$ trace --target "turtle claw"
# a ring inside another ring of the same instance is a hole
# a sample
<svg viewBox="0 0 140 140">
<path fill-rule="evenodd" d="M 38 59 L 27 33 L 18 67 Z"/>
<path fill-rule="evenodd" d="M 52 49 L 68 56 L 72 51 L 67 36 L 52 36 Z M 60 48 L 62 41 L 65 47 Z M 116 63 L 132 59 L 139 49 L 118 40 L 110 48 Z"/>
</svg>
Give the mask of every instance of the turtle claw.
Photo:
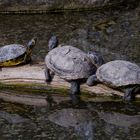
<svg viewBox="0 0 140 140">
<path fill-rule="evenodd" d="M 129 102 L 135 100 L 135 90 L 138 88 L 134 87 L 131 87 L 133 88 L 128 88 L 126 89 L 124 94 L 123 99 L 125 102 Z"/>
<path fill-rule="evenodd" d="M 130 102 L 135 100 L 135 96 L 130 96 L 132 95 L 128 96 L 123 96 L 123 101 L 126 102 Z"/>
<path fill-rule="evenodd" d="M 33 66 L 35 64 L 32 62 L 28 65 Z"/>
<path fill-rule="evenodd" d="M 28 62 L 30 66 L 34 66 L 32 65 L 36 64 L 32 59 Z"/>
<path fill-rule="evenodd" d="M 47 79 L 44 81 L 48 84 L 50 84 L 52 81 L 52 79 Z"/>
<path fill-rule="evenodd" d="M 127 103 L 128 102 L 132 101 L 133 100 L 129 97 L 123 97 L 123 101 Z"/>
<path fill-rule="evenodd" d="M 46 83 L 49 84 L 52 82 L 52 78 L 51 75 L 47 75 L 46 79 L 45 80 Z"/>
</svg>

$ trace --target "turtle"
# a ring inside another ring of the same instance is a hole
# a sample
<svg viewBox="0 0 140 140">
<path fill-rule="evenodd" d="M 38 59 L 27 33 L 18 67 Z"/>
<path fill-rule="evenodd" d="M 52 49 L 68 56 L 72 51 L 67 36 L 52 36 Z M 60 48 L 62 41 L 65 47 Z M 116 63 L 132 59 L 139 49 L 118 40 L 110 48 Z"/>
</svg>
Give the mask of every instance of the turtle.
<svg viewBox="0 0 140 140">
<path fill-rule="evenodd" d="M 139 91 L 140 93 L 140 67 L 136 64 L 129 61 L 123 60 L 113 60 L 115 61 L 111 61 L 104 64 L 97 69 L 96 73 L 89 77 L 87 81 L 87 85 L 90 86 L 92 86 L 100 82 L 103 83 L 112 88 L 120 90 L 124 92 L 124 96 L 123 97 L 124 101 L 132 101 L 135 97 L 135 93 L 136 95 Z"/>
<path fill-rule="evenodd" d="M 94 60 L 95 58 L 91 51 L 88 54 L 78 48 L 74 47 L 70 45 L 66 45 L 59 47 L 57 47 L 58 43 L 58 41 L 57 37 L 53 36 L 52 36 L 48 43 L 49 51 L 45 58 L 45 62 L 46 66 L 45 71 L 46 82 L 49 82 L 49 84 L 52 80 L 53 74 L 55 74 L 61 78 L 67 81 L 71 84 L 70 91 L 70 95 L 74 104 L 76 102 L 79 100 L 80 96 L 80 84 L 84 82 L 88 79 L 88 77 L 96 73 L 97 68 L 96 64 L 98 64 L 99 63 L 94 64 L 95 60 Z M 101 56 L 100 59 L 103 59 Z"/>
<path fill-rule="evenodd" d="M 34 47 L 36 43 L 36 38 L 32 38 L 28 43 L 26 47 L 22 45 L 18 44 L 14 44 L 6 45 L 2 47 L 0 47 L 0 67 L 15 66 L 21 64 L 27 63 L 31 60 L 31 56 L 32 50 Z"/>
</svg>

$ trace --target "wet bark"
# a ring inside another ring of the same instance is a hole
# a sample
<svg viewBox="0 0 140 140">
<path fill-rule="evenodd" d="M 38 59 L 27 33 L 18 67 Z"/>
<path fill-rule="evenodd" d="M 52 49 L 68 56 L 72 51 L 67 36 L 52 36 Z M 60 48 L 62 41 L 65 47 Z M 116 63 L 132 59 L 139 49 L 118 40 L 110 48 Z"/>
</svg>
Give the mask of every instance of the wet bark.
<svg viewBox="0 0 140 140">
<path fill-rule="evenodd" d="M 31 65 L 26 65 L 17 67 L 7 68 L 2 68 L 2 70 L 0 73 L 0 82 L 3 86 L 3 87 L 7 85 L 14 85 L 18 87 L 19 86 L 27 87 L 31 87 L 32 89 L 37 88 L 42 88 L 46 90 L 48 90 L 48 88 L 46 87 L 59 88 L 69 89 L 70 85 L 71 84 L 62 79 L 55 75 L 51 83 L 49 84 L 48 85 L 45 81 L 44 67 L 45 68 L 44 64 L 36 64 L 38 65 L 29 66 Z M 110 96 L 113 94 L 111 93 L 117 93 L 115 94 L 121 95 L 122 93 L 109 88 L 101 84 L 99 84 L 96 86 L 90 87 L 85 84 L 81 85 L 82 92 L 84 92 L 85 91 L 90 93 L 94 93 L 99 95 L 103 95 Z"/>
<path fill-rule="evenodd" d="M 68 92 L 70 85 L 70 84 L 57 76 L 54 76 L 54 78 L 51 84 L 46 84 L 44 71 L 45 67 L 44 64 L 39 64 L 35 65 L 31 65 L 33 66 L 27 65 L 9 68 L 2 68 L 2 71 L 0 71 L 0 99 L 11 102 L 30 105 L 44 106 L 48 106 L 50 103 L 50 101 L 46 99 L 48 99 L 48 95 L 51 96 L 53 104 L 57 104 L 61 102 L 66 100 L 70 100 Z M 118 91 L 110 88 L 102 84 L 99 84 L 95 86 L 89 87 L 85 84 L 84 84 L 82 85 L 81 86 L 81 92 L 82 92 L 81 96 L 83 100 L 88 101 L 93 101 L 97 102 L 104 101 L 110 101 L 114 98 L 110 98 L 108 97 L 117 96 L 122 96 L 125 94 L 123 93 Z M 140 98 L 139 94 L 137 97 Z M 100 98 L 102 96 L 105 98 Z M 12 90 L 12 92 L 10 91 L 8 90 Z"/>
</svg>

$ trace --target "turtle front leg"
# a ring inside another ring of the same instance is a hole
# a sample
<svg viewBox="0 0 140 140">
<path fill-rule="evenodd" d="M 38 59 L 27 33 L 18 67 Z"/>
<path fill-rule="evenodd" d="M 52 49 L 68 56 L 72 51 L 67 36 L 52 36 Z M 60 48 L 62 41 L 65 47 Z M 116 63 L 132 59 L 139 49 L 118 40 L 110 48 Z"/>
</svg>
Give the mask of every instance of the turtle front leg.
<svg viewBox="0 0 140 140">
<path fill-rule="evenodd" d="M 32 56 L 25 56 L 24 61 L 25 64 L 29 64 L 31 66 L 35 64 L 31 57 Z"/>
<path fill-rule="evenodd" d="M 26 63 L 30 65 L 31 66 L 32 66 L 36 63 L 30 58 Z"/>
<path fill-rule="evenodd" d="M 123 91 L 125 92 L 123 98 L 123 100 L 127 102 L 127 101 L 131 101 L 135 99 L 135 95 L 134 90 L 135 92 L 135 87 L 130 87 L 132 88 L 127 88 Z"/>
<path fill-rule="evenodd" d="M 126 88 L 125 91 L 123 99 L 125 101 L 131 101 L 135 99 L 135 95 L 139 92 L 140 92 L 140 87 L 138 86 L 133 86 L 135 87 Z"/>
<path fill-rule="evenodd" d="M 87 79 L 86 84 L 89 86 L 93 86 L 97 84 L 98 82 L 99 84 L 99 79 L 98 81 L 97 77 L 96 74 L 92 75 Z"/>
<path fill-rule="evenodd" d="M 80 100 L 80 83 L 77 81 L 71 81 L 70 84 L 71 82 L 70 92 L 70 96 L 72 100 L 73 105 L 74 104 L 77 104 Z"/>
<path fill-rule="evenodd" d="M 46 65 L 45 70 L 45 74 L 46 82 L 49 83 L 52 81 L 52 77 L 50 73 L 50 71 L 47 67 Z"/>
</svg>

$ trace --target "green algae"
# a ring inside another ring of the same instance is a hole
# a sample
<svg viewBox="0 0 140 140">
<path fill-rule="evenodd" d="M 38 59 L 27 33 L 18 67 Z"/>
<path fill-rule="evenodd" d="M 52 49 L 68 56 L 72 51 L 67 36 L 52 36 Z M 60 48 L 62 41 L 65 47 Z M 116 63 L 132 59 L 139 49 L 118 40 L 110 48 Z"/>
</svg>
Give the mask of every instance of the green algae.
<svg viewBox="0 0 140 140">
<path fill-rule="evenodd" d="M 36 97 L 34 96 L 38 95 L 44 97 L 47 95 L 54 96 L 61 96 L 59 97 L 63 96 L 64 98 L 69 96 L 69 92 L 68 88 L 54 87 L 42 85 L 32 84 L 2 84 L 1 82 L 0 86 L 0 90 L 3 91 L 7 91 L 13 93 L 13 92 L 18 95 L 28 95 Z M 80 96 L 83 101 L 90 102 L 123 102 L 121 97 L 117 96 L 112 96 L 98 95 L 94 93 L 90 94 L 88 91 L 84 90 L 85 91 L 82 91 Z M 135 99 L 137 100 L 133 101 L 134 103 L 138 103 L 139 105 L 140 101 L 139 99 Z"/>
<path fill-rule="evenodd" d="M 64 95 L 65 95 L 65 94 L 68 90 L 64 88 L 52 88 L 51 86 L 34 84 L 6 84 L 0 83 L 0 90 L 13 90 L 18 92 L 22 91 L 22 93 L 29 94 L 38 94 L 40 95 L 46 93 L 44 94 L 49 93 L 55 93 L 53 92 L 57 93 L 60 93 Z"/>
</svg>

